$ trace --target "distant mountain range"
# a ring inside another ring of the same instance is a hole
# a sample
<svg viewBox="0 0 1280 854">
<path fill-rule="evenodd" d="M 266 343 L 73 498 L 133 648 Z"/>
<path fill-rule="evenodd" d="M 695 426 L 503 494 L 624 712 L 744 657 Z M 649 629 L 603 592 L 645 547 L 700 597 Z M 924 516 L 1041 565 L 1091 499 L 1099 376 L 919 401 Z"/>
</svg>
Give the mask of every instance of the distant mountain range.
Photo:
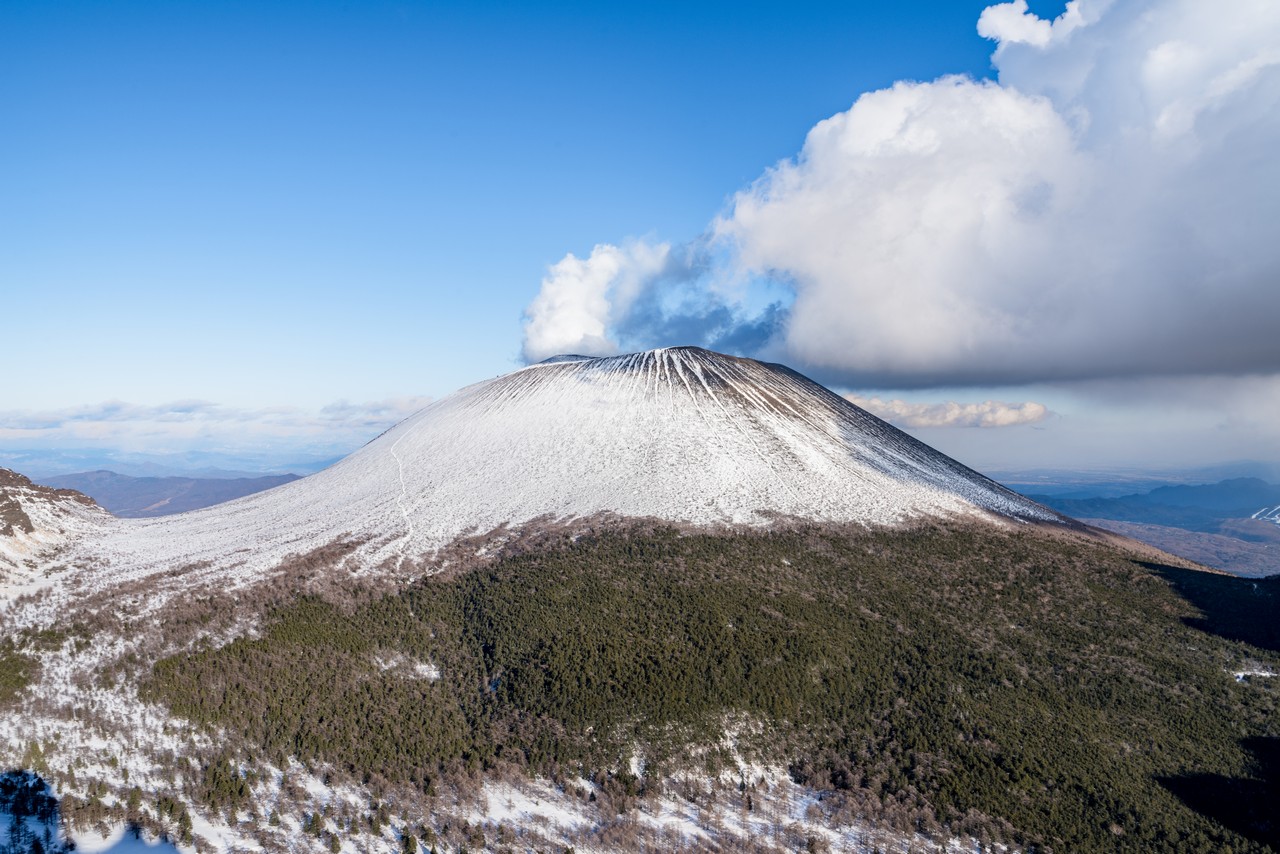
<svg viewBox="0 0 1280 854">
<path fill-rule="evenodd" d="M 289 474 L 254 477 L 223 478 L 179 477 L 135 477 L 103 470 L 42 478 L 42 482 L 50 487 L 75 490 L 91 497 L 102 507 L 117 517 L 140 518 L 170 515 L 206 507 L 263 491 L 299 479 L 299 475 Z"/>
<path fill-rule="evenodd" d="M 1165 486 L 1195 486 L 1239 479 L 1257 479 L 1270 483 L 1280 483 L 1280 462 L 1257 460 L 1239 460 L 1205 466 L 1130 469 L 1092 468 L 1052 469 L 989 470 L 985 473 L 1007 486 L 1025 495 L 1053 496 L 1062 499 L 1117 498 L 1143 493 Z"/>
<path fill-rule="evenodd" d="M 1280 504 L 1280 485 L 1270 484 L 1256 478 L 1236 478 L 1212 484 L 1164 486 L 1142 493 L 1113 498 L 1065 498 L 1046 495 L 1031 495 L 1034 499 L 1077 518 L 1088 517 L 1173 526 L 1204 532 L 1216 532 L 1223 521 L 1228 519 L 1274 517 Z"/>
<path fill-rule="evenodd" d="M 270 474 L 297 473 L 304 476 L 327 467 L 346 455 L 341 452 L 308 452 L 300 449 L 286 454 L 267 451 L 256 453 L 229 453 L 195 450 L 165 453 L 130 452 L 112 449 L 83 447 L 33 448 L 0 448 L 0 466 L 21 472 L 42 482 L 51 477 L 103 470 L 136 477 L 186 477 L 222 479 L 265 476 Z"/>
<path fill-rule="evenodd" d="M 1246 575 L 1267 575 L 1280 572 L 1280 486 L 1255 478 L 1233 478 L 1211 484 L 1162 486 L 1146 492 L 1114 497 L 1067 498 L 1050 495 L 1031 495 L 1035 500 L 1071 516 L 1146 542 L 1162 549 L 1211 566 Z"/>
</svg>

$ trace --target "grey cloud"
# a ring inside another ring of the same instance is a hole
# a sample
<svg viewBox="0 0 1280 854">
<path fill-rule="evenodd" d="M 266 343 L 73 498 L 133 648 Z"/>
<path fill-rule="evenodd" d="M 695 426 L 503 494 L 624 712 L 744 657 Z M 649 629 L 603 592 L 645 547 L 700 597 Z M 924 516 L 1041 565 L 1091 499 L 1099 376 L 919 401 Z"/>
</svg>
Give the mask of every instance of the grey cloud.
<svg viewBox="0 0 1280 854">
<path fill-rule="evenodd" d="M 614 329 L 622 350 L 638 350 L 664 346 L 696 345 L 731 354 L 750 355 L 758 353 L 784 328 L 788 313 L 786 307 L 778 302 L 771 303 L 753 316 L 717 294 L 697 291 L 686 292 L 685 298 L 673 304 L 668 298 L 665 281 L 659 280 L 650 285 L 636 300 Z"/>
</svg>

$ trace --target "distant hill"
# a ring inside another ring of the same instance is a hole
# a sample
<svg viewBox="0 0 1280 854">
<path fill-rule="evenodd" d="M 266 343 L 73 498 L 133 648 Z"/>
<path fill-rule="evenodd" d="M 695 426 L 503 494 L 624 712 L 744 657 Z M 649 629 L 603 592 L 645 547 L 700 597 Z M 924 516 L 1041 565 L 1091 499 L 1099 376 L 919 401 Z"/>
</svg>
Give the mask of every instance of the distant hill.
<svg viewBox="0 0 1280 854">
<path fill-rule="evenodd" d="M 1280 483 L 1280 462 L 1252 460 L 1232 462 L 1192 468 L 1101 468 L 986 470 L 985 474 L 1024 495 L 1053 496 L 1060 499 L 1117 498 L 1146 493 L 1160 487 L 1210 485 L 1237 479 L 1257 479 L 1270 484 Z M 303 471 L 295 466 L 283 467 L 291 471 Z M 118 470 L 116 466 L 101 466 Z"/>
<path fill-rule="evenodd" d="M 135 477 L 101 470 L 44 478 L 44 483 L 50 487 L 74 489 L 91 497 L 101 506 L 116 516 L 127 518 L 143 518 L 176 514 L 217 504 L 266 490 L 299 479 L 299 475 L 287 474 L 247 478 Z"/>
</svg>

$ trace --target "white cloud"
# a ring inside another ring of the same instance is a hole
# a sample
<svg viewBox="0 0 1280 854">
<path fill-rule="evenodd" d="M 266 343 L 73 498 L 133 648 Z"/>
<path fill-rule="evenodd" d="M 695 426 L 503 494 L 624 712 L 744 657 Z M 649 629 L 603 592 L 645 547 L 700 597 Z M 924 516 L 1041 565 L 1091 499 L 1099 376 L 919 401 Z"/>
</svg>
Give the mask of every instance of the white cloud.
<svg viewBox="0 0 1280 854">
<path fill-rule="evenodd" d="M 611 338 L 610 326 L 626 313 L 647 283 L 662 273 L 668 263 L 670 248 L 668 244 L 652 245 L 637 240 L 622 247 L 606 244 L 596 245 L 587 259 L 580 259 L 571 253 L 550 268 L 538 295 L 526 310 L 524 356 L 527 361 L 536 362 L 555 355 L 570 354 L 600 356 L 617 354 L 619 345 Z"/>
<path fill-rule="evenodd" d="M 1139 0 L 1123 3 L 1074 0 L 1054 22 L 1036 17 L 1022 1 L 992 6 L 980 17 L 979 31 L 996 42 L 997 83 L 950 77 L 865 93 L 849 109 L 814 126 L 797 157 L 779 163 L 742 191 L 709 227 L 715 262 L 694 285 L 711 295 L 718 280 L 758 276 L 786 285 L 794 300 L 769 328 L 769 354 L 818 373 L 828 381 L 864 387 L 985 386 L 1094 378 L 1261 373 L 1279 370 L 1280 248 L 1273 233 L 1280 202 L 1280 7 L 1274 0 Z M 640 282 L 656 268 L 616 247 L 599 247 L 586 262 L 570 256 L 553 268 L 528 313 L 526 357 L 579 348 L 599 353 L 657 342 L 618 335 L 641 303 L 616 284 L 628 268 Z M 743 319 L 729 296 L 726 314 Z"/>
<path fill-rule="evenodd" d="M 706 240 L 698 239 L 680 247 L 633 240 L 622 246 L 599 244 L 585 261 L 570 254 L 549 269 L 538 295 L 526 310 L 523 356 L 528 363 L 559 355 L 608 356 L 622 351 L 664 346 L 699 345 L 726 352 L 758 354 L 786 321 L 789 291 L 776 283 L 737 272 Z"/>
<path fill-rule="evenodd" d="M 1052 38 L 1052 22 L 1040 18 L 1029 12 L 1026 0 L 1016 0 L 1012 2 L 990 6 L 981 13 L 977 26 L 979 34 L 986 38 L 1000 42 L 1013 44 L 1022 43 L 1043 47 L 1049 43 Z"/>
<path fill-rule="evenodd" d="M 939 403 L 913 403 L 897 399 L 883 400 L 877 397 L 865 397 L 854 394 L 845 394 L 846 400 L 899 427 L 918 428 L 943 427 L 1004 427 L 1036 423 L 1045 419 L 1050 412 L 1044 405 L 1036 402 L 1010 403 L 990 400 L 979 403 L 961 403 L 950 401 Z"/>
<path fill-rule="evenodd" d="M 1049 102 L 992 84 L 955 77 L 924 84 L 902 84 L 862 96 L 851 110 L 828 119 L 811 130 L 800 158 L 780 164 L 735 198 L 731 214 L 717 222 L 716 234 L 737 246 L 739 263 L 750 269 L 788 278 L 797 294 L 785 335 L 788 354 L 806 364 L 867 374 L 912 374 L 984 360 L 995 369 L 1018 339 L 1027 315 L 1042 310 L 1046 301 L 1071 301 L 1075 294 L 1047 292 L 1023 275 L 1027 261 L 1052 249 L 1052 239 L 1039 225 L 1082 193 L 1087 168 L 1074 149 L 1071 131 Z"/>
</svg>

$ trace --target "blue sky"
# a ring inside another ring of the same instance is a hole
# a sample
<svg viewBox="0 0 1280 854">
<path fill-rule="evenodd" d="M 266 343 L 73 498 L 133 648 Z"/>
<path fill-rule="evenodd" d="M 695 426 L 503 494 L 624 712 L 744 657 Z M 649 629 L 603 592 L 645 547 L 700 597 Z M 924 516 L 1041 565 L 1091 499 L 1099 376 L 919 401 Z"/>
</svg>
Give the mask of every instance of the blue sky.
<svg viewBox="0 0 1280 854">
<path fill-rule="evenodd" d="M 539 349 L 527 324 L 569 253 L 585 262 L 598 247 L 620 247 L 653 311 L 644 317 L 607 282 L 606 340 L 613 349 L 675 343 L 718 307 L 740 333 L 778 293 L 786 324 L 748 353 L 789 362 L 881 409 L 938 446 L 979 467 L 1199 463 L 1266 454 L 1278 415 L 1275 346 L 1264 341 L 1233 356 L 1223 342 L 1246 340 L 1240 319 L 1276 308 L 1251 284 L 1277 267 L 1266 251 L 1216 292 L 1241 292 L 1210 341 L 1170 369 L 1069 336 L 1041 364 L 1021 351 L 939 353 L 934 363 L 872 359 L 845 346 L 864 329 L 804 326 L 804 314 L 846 305 L 861 318 L 895 288 L 901 259 L 852 279 L 813 260 L 840 254 L 787 231 L 847 178 L 805 142 L 815 125 L 899 81 L 922 81 L 927 99 L 943 99 L 937 78 L 952 73 L 1043 98 L 1060 88 L 1053 76 L 1092 31 L 1122 31 L 1126 15 L 1102 2 L 1078 33 L 1040 37 L 1031 16 L 1059 17 L 1063 4 L 1039 3 L 977 31 L 985 3 L 753 3 L 563 4 L 6 2 L 0 14 L 0 291 L 6 348 L 17 365 L 0 399 L 0 449 L 80 446 L 165 451 L 219 448 L 282 458 L 352 448 L 425 399 L 515 368 Z M 794 216 L 769 209 L 782 190 L 761 186 L 777 162 L 816 165 L 798 179 L 806 207 Z M 1231 138 L 1173 176 L 1190 187 L 1258 141 Z M 1096 131 L 1074 127 L 1062 168 L 1040 181 L 1063 194 Z M 970 280 L 928 281 L 898 315 L 974 290 Z M 981 295 L 1014 324 L 1045 307 L 995 291 Z M 1077 275 L 1128 282 L 1147 259 L 1128 256 Z M 1265 63 L 1236 98 L 1245 105 L 1268 103 L 1275 77 Z M 1178 3 L 1136 3 L 1181 27 L 1193 23 Z M 665 247 L 661 271 L 636 269 L 636 247 Z M 1142 286 L 1131 300 L 1160 314 L 1172 296 Z M 873 342 L 882 350 L 927 351 L 910 335 Z M 559 314 L 546 316 L 551 341 L 576 339 Z M 1033 280 L 1036 258 L 991 262 Z M 1174 229 L 1136 237 L 1155 256 Z M 1066 234 L 1090 212 L 1084 205 L 1053 227 Z M 1201 51 L 1240 51 L 1230 32 Z M 1228 242 L 1203 253 L 1206 264 L 1240 248 Z M 871 179 L 840 192 L 876 199 Z M 1080 96 L 1104 129 L 1108 106 Z M 1190 195 L 1177 204 L 1222 205 L 1223 197 Z M 1208 215 L 1195 229 L 1235 230 Z M 946 148 L 965 134 L 938 124 Z M 1045 249 L 1044 268 L 1062 269 L 1060 255 Z M 895 228 L 883 209 L 858 214 Z M 1201 63 L 1204 82 L 1229 73 Z M 849 233 L 870 234 L 863 220 L 849 220 Z"/>
</svg>

